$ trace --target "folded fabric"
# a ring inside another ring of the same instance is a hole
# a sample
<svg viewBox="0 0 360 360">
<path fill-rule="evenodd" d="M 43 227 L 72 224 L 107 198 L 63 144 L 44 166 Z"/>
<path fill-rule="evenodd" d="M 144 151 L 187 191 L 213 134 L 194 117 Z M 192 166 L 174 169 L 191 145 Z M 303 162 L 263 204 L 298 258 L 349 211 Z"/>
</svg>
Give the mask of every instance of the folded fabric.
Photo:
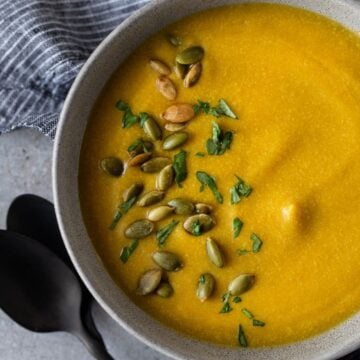
<svg viewBox="0 0 360 360">
<path fill-rule="evenodd" d="M 119 24 L 134 11 L 146 4 L 150 0 L 2 0 L 0 6 L 0 134 L 22 127 L 29 127 L 36 128 L 53 138 L 55 134 L 58 117 L 67 93 L 75 77 L 86 60 L 97 45 Z"/>
</svg>

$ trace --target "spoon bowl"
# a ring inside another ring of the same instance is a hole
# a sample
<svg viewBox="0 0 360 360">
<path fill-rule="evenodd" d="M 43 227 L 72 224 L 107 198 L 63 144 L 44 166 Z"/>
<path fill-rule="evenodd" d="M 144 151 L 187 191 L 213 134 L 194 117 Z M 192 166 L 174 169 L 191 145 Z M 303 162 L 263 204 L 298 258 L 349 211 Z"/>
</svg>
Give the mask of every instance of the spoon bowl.
<svg viewBox="0 0 360 360">
<path fill-rule="evenodd" d="M 79 338 L 93 355 L 98 359 L 112 359 L 101 342 L 99 342 L 87 332 L 82 323 L 80 313 L 82 294 L 80 283 L 75 275 L 55 254 L 38 242 L 23 235 L 8 231 L 0 230 L 0 286 L 3 290 L 0 294 L 0 306 L 11 318 L 24 327 L 32 331 L 41 332 L 66 331 L 71 333 Z"/>
<path fill-rule="evenodd" d="M 64 262 L 73 269 L 73 265 L 68 255 L 59 230 L 53 204 L 47 200 L 39 196 L 32 194 L 24 194 L 15 198 L 12 202 L 8 210 L 6 222 L 7 222 L 7 229 L 30 237 L 40 242 L 57 255 Z"/>
<path fill-rule="evenodd" d="M 94 300 L 92 296 L 83 284 L 77 274 L 64 245 L 57 222 L 55 211 L 53 204 L 47 200 L 39 196 L 32 194 L 24 194 L 15 198 L 12 202 L 8 210 L 7 217 L 7 229 L 27 236 L 39 242 L 49 249 L 59 257 L 73 272 L 78 278 L 81 284 L 82 295 L 81 312 L 81 316 L 87 329 L 99 342 L 103 342 L 101 337 L 93 321 L 91 310 L 91 306 Z"/>
</svg>

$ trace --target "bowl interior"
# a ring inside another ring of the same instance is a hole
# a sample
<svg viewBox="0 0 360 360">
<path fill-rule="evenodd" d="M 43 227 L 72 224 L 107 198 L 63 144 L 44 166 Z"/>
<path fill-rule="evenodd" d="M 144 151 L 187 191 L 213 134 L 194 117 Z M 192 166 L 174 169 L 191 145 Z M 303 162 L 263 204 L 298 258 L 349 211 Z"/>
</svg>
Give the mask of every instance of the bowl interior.
<svg viewBox="0 0 360 360">
<path fill-rule="evenodd" d="M 79 201 L 78 186 L 78 166 L 83 136 L 92 107 L 108 80 L 123 60 L 145 39 L 165 26 L 195 12 L 210 8 L 233 3 L 256 2 L 276 3 L 292 5 L 318 12 L 339 22 L 355 31 L 360 31 L 360 7 L 351 1 L 331 0 L 264 0 L 260 1 L 248 0 L 154 0 L 120 25 L 103 41 L 84 66 L 68 94 L 60 119 L 56 136 L 53 167 L 54 193 L 56 211 L 62 234 L 68 251 L 80 275 L 96 299 L 113 318 L 130 332 L 149 345 L 177 359 L 238 359 L 240 353 L 242 359 L 270 360 L 293 359 L 322 359 L 336 358 L 360 346 L 360 313 L 330 331 L 305 341 L 280 347 L 255 349 L 241 349 L 222 347 L 188 338 L 166 327 L 149 316 L 135 305 L 115 283 L 105 269 L 90 240 L 83 222 Z"/>
</svg>

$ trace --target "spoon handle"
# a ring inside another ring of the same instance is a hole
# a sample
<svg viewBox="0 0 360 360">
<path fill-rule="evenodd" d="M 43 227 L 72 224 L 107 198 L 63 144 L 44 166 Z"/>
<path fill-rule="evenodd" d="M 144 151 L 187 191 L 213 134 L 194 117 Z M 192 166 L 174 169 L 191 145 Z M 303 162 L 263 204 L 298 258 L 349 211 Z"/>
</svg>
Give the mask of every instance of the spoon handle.
<svg viewBox="0 0 360 360">
<path fill-rule="evenodd" d="M 82 325 L 81 327 L 76 330 L 73 331 L 73 334 L 78 337 L 78 338 L 85 346 L 88 350 L 94 357 L 95 359 L 100 360 L 114 360 L 112 356 L 108 353 L 104 344 L 102 341 L 100 341 L 91 335 L 90 334 Z"/>
</svg>

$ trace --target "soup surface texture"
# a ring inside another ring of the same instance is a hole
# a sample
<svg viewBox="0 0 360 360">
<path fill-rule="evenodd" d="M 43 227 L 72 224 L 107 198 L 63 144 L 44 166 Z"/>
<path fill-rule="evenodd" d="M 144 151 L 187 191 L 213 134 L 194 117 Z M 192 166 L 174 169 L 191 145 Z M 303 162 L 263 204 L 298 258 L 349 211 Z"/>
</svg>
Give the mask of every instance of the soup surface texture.
<svg viewBox="0 0 360 360">
<path fill-rule="evenodd" d="M 148 39 L 121 65 L 107 85 L 95 106 L 84 137 L 79 171 L 80 199 L 87 230 L 105 266 L 114 280 L 138 306 L 162 322 L 193 337 L 222 344 L 237 345 L 239 323 L 246 335 L 249 346 L 264 346 L 296 341 L 315 335 L 336 325 L 356 312 L 360 305 L 360 288 L 355 281 L 360 278 L 360 40 L 356 35 L 338 24 L 310 12 L 279 5 L 249 4 L 213 9 L 184 19 Z M 162 150 L 162 141 L 155 141 L 155 154 L 171 158 L 183 148 L 187 153 L 187 177 L 180 187 L 174 184 L 160 203 L 149 207 L 133 206 L 120 220 L 114 230 L 109 230 L 109 225 L 122 198 L 123 191 L 136 181 L 144 184 L 145 192 L 155 189 L 155 174 L 144 173 L 137 167 L 127 167 L 123 177 L 110 177 L 99 169 L 99 160 L 109 156 L 116 156 L 126 162 L 129 157 L 126 148 L 138 138 L 147 139 L 138 123 L 130 128 L 121 128 L 122 113 L 115 105 L 120 99 L 128 103 L 134 113 L 147 112 L 163 127 L 165 122 L 158 116 L 172 103 L 196 104 L 199 99 L 215 106 L 219 99 L 225 99 L 239 118 L 217 117 L 200 112 L 185 126 L 190 138 L 181 148 L 170 151 Z M 181 271 L 167 273 L 174 292 L 172 296 L 163 298 L 154 294 L 143 296 L 136 294 L 139 279 L 145 271 L 156 267 L 150 255 L 159 249 L 154 233 L 141 241 L 126 263 L 119 260 L 120 249 L 132 242 L 122 234 L 133 221 L 145 218 L 148 210 L 177 197 L 184 197 L 192 201 L 211 204 L 216 224 L 212 230 L 200 236 L 193 236 L 183 229 L 184 216 L 174 215 L 156 223 L 156 230 L 165 227 L 173 218 L 180 221 L 161 249 L 178 254 L 183 264 Z M 169 76 L 177 87 L 178 95 L 176 101 L 169 101 L 156 90 L 155 82 L 158 75 L 149 67 L 149 59 L 156 58 L 172 66 L 177 53 L 192 45 L 201 45 L 205 51 L 202 73 L 197 85 L 186 89 L 173 72 Z M 256 280 L 252 288 L 240 296 L 242 301 L 237 303 L 230 300 L 231 312 L 219 313 L 224 305 L 221 299 L 232 279 L 243 273 L 255 274 Z M 211 136 L 213 120 L 225 131 L 234 131 L 231 146 L 221 155 L 209 155 L 204 144 Z M 207 272 L 212 273 L 216 281 L 214 293 L 203 303 L 195 296 L 199 276 Z M 216 240 L 224 254 L 225 264 L 221 269 L 209 262 L 205 247 L 208 235 Z M 231 204 L 229 190 L 237 181 L 236 174 L 253 188 L 252 193 L 237 204 Z M 200 193 L 200 184 L 196 177 L 197 170 L 212 175 L 224 200 L 219 204 L 208 186 Z M 245 308 L 267 325 L 257 327 L 241 310 Z M 244 224 L 238 237 L 233 236 L 233 218 L 239 218 Z M 183 41 L 179 47 L 173 47 L 166 38 L 167 33 L 175 34 Z M 252 233 L 256 233 L 263 243 L 260 251 L 253 253 Z"/>
</svg>

